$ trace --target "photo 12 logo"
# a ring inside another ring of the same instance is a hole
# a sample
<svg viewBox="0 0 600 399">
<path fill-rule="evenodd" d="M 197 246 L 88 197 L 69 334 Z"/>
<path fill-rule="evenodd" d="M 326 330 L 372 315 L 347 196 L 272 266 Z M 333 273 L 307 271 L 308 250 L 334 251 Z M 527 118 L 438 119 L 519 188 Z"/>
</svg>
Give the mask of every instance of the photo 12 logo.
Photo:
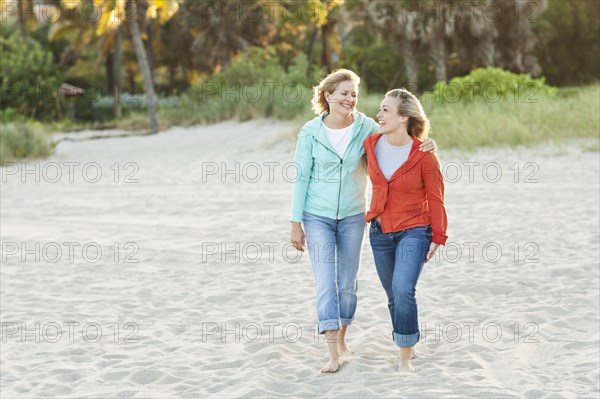
<svg viewBox="0 0 600 399">
<path fill-rule="evenodd" d="M 3 24 L 7 23 L 9 17 L 15 17 L 24 21 L 29 19 L 33 20 L 37 23 L 47 22 L 56 23 L 60 21 L 76 21 L 79 17 L 88 23 L 99 23 L 103 18 L 107 19 L 110 18 L 111 23 L 118 25 L 124 22 L 140 21 L 140 14 L 141 10 L 136 1 L 128 2 L 95 1 L 79 0 L 43 1 L 33 1 L 8 0 L 0 2 L 0 12 L 1 20 Z"/>
<path fill-rule="evenodd" d="M 444 245 L 440 246 L 429 263 L 472 264 L 497 264 L 501 262 L 512 262 L 518 264 L 539 264 L 540 245 L 536 242 L 512 242 L 504 243 L 493 241 L 486 242 L 470 241 L 461 242 L 449 241 Z M 282 243 L 276 242 L 240 242 L 201 242 L 201 263 L 239 264 L 264 264 L 297 263 L 302 259 L 304 252 L 300 252 L 289 242 Z M 314 240 L 310 245 L 306 245 L 306 251 L 314 262 L 335 263 L 335 243 L 323 243 Z M 421 245 L 406 243 L 403 248 L 402 257 L 408 257 L 413 256 L 421 249 Z"/>
<path fill-rule="evenodd" d="M 136 176 L 140 169 L 139 165 L 135 162 L 115 162 L 109 165 L 102 165 L 96 162 L 67 162 L 32 162 L 28 163 L 20 162 L 5 162 L 0 169 L 1 180 L 3 184 L 16 181 L 21 183 L 34 182 L 57 183 L 61 182 L 70 183 L 86 182 L 87 183 L 97 183 L 101 181 L 107 181 L 117 184 L 135 184 L 140 182 Z"/>
<path fill-rule="evenodd" d="M 55 321 L 41 322 L 8 321 L 1 324 L 2 343 L 12 342 L 29 343 L 51 343 L 64 342 L 73 343 L 80 340 L 89 343 L 97 343 L 101 341 L 117 343 L 136 343 L 140 341 L 135 336 L 139 330 L 139 325 L 134 322 L 103 324 L 93 321 L 83 323 L 72 321 L 59 322 Z"/>
<path fill-rule="evenodd" d="M 438 343 L 442 342 L 454 344 L 460 342 L 476 343 L 480 342 L 493 343 L 500 342 L 504 337 L 504 342 L 511 341 L 515 343 L 538 343 L 539 324 L 532 322 L 522 322 L 516 321 L 509 323 L 466 321 L 462 322 L 453 321 L 444 323 L 438 322 L 432 323 L 420 322 L 419 342 L 426 343 Z M 201 323 L 201 330 L 199 334 L 201 342 L 238 343 L 242 342 L 252 344 L 264 341 L 271 343 L 281 339 L 287 343 L 294 344 L 306 337 L 315 343 L 326 343 L 324 334 L 320 334 L 319 323 L 315 322 L 308 326 L 304 323 L 279 321 L 247 322 L 210 322 L 206 321 Z"/>
<path fill-rule="evenodd" d="M 202 263 L 208 263 L 212 262 L 219 263 L 231 263 L 236 264 L 243 263 L 252 264 L 260 262 L 274 263 L 283 261 L 289 263 L 296 263 L 302 258 L 302 252 L 297 251 L 290 242 L 282 244 L 278 242 L 243 242 L 203 242 L 201 246 L 202 257 L 201 257 Z"/>
<path fill-rule="evenodd" d="M 539 164 L 535 162 L 514 162 L 508 166 L 503 166 L 497 162 L 491 162 L 465 161 L 461 162 L 451 161 L 442 164 L 442 173 L 445 183 L 457 183 L 461 182 L 476 183 L 480 182 L 491 183 L 497 183 L 504 179 L 509 179 L 515 183 L 535 184 L 539 182 L 538 174 L 540 170 Z"/>
<path fill-rule="evenodd" d="M 138 263 L 139 259 L 135 256 L 139 253 L 139 245 L 135 242 L 131 242 L 121 243 L 115 242 L 103 248 L 100 243 L 91 241 L 89 242 L 19 242 L 2 241 L 1 246 L 0 256 L 2 263 L 15 262 L 19 262 L 25 264 L 38 263 L 64 264 L 87 263 L 91 264 L 106 263 Z"/>
</svg>

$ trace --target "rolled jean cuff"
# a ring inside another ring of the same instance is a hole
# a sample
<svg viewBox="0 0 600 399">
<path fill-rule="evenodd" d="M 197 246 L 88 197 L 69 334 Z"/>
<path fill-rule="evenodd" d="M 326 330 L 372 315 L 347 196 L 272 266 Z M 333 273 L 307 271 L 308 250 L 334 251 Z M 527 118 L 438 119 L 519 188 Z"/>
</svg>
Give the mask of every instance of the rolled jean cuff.
<svg viewBox="0 0 600 399">
<path fill-rule="evenodd" d="M 323 331 L 334 330 L 339 330 L 341 329 L 340 322 L 338 319 L 332 319 L 328 320 L 318 321 L 319 334 L 323 334 L 325 332 Z"/>
<path fill-rule="evenodd" d="M 407 335 L 401 334 L 394 332 L 393 333 L 393 339 L 397 346 L 402 347 L 412 347 L 416 345 L 420 338 L 420 332 L 414 333 L 416 334 Z"/>
<path fill-rule="evenodd" d="M 352 324 L 353 320 L 354 319 L 340 319 L 342 327 L 343 326 L 347 326 Z"/>
</svg>

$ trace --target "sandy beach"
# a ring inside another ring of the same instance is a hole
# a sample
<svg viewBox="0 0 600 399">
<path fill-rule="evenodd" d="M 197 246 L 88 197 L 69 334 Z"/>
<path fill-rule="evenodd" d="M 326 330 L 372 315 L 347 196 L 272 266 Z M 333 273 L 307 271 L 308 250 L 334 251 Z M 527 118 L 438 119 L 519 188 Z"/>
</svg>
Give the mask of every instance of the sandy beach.
<svg viewBox="0 0 600 399">
<path fill-rule="evenodd" d="M 157 135 L 60 142 L 52 158 L 3 166 L 0 195 L 2 256 L 1 273 L 1 397 L 6 398 L 101 398 L 347 397 L 408 398 L 457 397 L 500 398 L 598 398 L 600 373 L 600 213 L 599 154 L 576 143 L 516 149 L 488 149 L 470 153 L 439 149 L 446 183 L 449 243 L 423 270 L 417 289 L 422 338 L 416 348 L 415 375 L 399 375 L 395 369 L 397 350 L 390 338 L 391 327 L 384 292 L 377 277 L 366 233 L 363 247 L 357 316 L 347 335 L 353 355 L 345 359 L 337 375 L 319 373 L 328 358 L 322 336 L 315 335 L 316 313 L 312 270 L 307 254 L 300 255 L 288 244 L 290 199 L 293 178 L 294 124 L 268 120 L 171 129 Z"/>
</svg>

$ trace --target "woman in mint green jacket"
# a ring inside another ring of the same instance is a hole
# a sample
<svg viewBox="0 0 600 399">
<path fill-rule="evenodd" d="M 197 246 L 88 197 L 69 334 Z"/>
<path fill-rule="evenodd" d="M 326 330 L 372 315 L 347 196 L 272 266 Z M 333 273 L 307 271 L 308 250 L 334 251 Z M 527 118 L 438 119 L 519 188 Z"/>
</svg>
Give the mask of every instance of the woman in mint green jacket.
<svg viewBox="0 0 600 399">
<path fill-rule="evenodd" d="M 298 136 L 295 158 L 297 177 L 293 191 L 290 241 L 298 251 L 304 251 L 305 239 L 308 247 L 316 284 L 319 333 L 325 334 L 330 354 L 330 362 L 320 371 L 325 372 L 338 372 L 340 365 L 339 356 L 350 353 L 345 338 L 347 326 L 353 322 L 357 304 L 358 278 L 359 263 L 365 226 L 367 171 L 364 156 L 363 140 L 380 129 L 375 121 L 356 110 L 360 78 L 352 71 L 341 69 L 330 74 L 318 84 L 313 101 L 313 110 L 319 115 L 302 127 Z M 431 140 L 424 142 L 421 149 L 435 151 L 435 143 Z"/>
</svg>

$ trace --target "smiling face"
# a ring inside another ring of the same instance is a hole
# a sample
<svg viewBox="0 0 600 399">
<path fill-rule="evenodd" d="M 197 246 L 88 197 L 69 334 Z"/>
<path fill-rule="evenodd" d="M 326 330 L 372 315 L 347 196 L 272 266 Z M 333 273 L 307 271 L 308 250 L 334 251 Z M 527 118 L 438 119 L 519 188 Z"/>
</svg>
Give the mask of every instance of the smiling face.
<svg viewBox="0 0 600 399">
<path fill-rule="evenodd" d="M 402 125 L 408 125 L 408 117 L 399 115 L 398 110 L 398 99 L 396 98 L 387 96 L 381 103 L 379 112 L 377 115 L 380 127 L 379 132 L 385 134 L 399 130 Z"/>
<path fill-rule="evenodd" d="M 347 116 L 351 114 L 355 111 L 358 99 L 358 87 L 355 82 L 348 80 L 340 83 L 334 93 L 325 93 L 325 98 L 329 105 L 330 114 L 337 114 L 341 116 Z"/>
</svg>

